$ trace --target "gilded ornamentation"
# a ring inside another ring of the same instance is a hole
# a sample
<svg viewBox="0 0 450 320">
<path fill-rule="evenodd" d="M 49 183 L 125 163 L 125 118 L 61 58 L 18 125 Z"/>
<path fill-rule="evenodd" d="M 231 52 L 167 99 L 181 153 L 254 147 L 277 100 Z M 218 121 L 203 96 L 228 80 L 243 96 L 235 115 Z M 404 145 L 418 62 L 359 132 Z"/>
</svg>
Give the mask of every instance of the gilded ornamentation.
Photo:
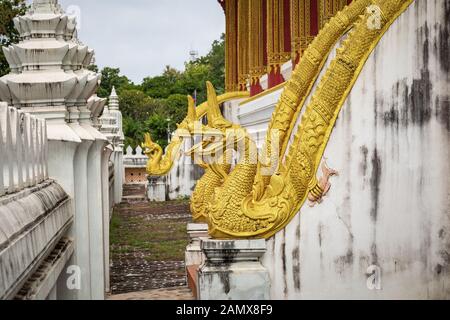
<svg viewBox="0 0 450 320">
<path fill-rule="evenodd" d="M 305 100 L 309 95 L 316 80 L 330 52 L 336 43 L 365 10 L 370 3 L 370 0 L 359 0 L 353 2 L 350 6 L 346 7 L 327 23 L 302 56 L 290 79 L 286 84 L 283 92 L 274 112 L 270 123 L 265 145 L 266 153 L 270 158 L 270 144 L 272 143 L 270 133 L 273 130 L 278 130 L 279 134 L 280 157 L 284 156 L 289 138 L 292 134 L 298 116 L 302 110 Z M 265 166 L 261 164 L 258 169 L 257 179 L 255 182 L 254 195 L 254 199 L 259 200 L 262 194 L 261 191 L 264 190 L 270 181 L 270 176 L 264 176 L 262 172 Z M 266 161 L 270 167 L 272 163 Z"/>
<path fill-rule="evenodd" d="M 190 135 L 186 135 L 188 129 L 188 125 L 200 119 L 206 115 L 208 111 L 208 104 L 207 102 L 195 107 L 192 97 L 188 97 L 189 107 L 189 111 L 187 117 L 178 125 L 178 129 L 175 133 L 164 154 L 162 149 L 157 143 L 153 142 L 149 133 L 145 134 L 145 139 L 142 145 L 144 152 L 149 158 L 147 165 L 147 173 L 151 176 L 160 176 L 167 175 L 172 168 L 174 163 L 180 154 L 180 151 L 183 143 L 183 139 L 188 138 L 190 139 Z M 226 93 L 216 98 L 216 103 L 219 104 L 229 101 L 242 98 L 247 98 L 250 94 L 247 92 L 229 92 L 231 93 Z"/>
<path fill-rule="evenodd" d="M 326 161 L 324 161 L 321 167 L 322 173 L 322 177 L 318 181 L 315 187 L 309 192 L 308 199 L 312 208 L 317 204 L 322 203 L 324 197 L 329 191 L 331 187 L 331 183 L 329 181 L 332 176 L 338 175 L 338 172 L 328 167 Z"/>
<path fill-rule="evenodd" d="M 329 27 L 323 30 L 308 48 L 302 60 L 309 61 L 298 66 L 288 83 L 272 119 L 271 128 L 285 130 L 282 139 L 283 145 L 287 145 L 288 132 L 293 130 L 292 117 L 303 105 L 296 102 L 302 101 L 311 85 L 311 78 L 301 79 L 306 75 L 317 75 L 306 68 L 319 66 L 335 42 L 352 24 L 352 17 L 364 13 L 357 20 L 323 76 L 304 113 L 291 145 L 284 160 L 279 166 L 277 171 L 269 177 L 267 185 L 257 189 L 259 193 L 255 198 L 253 185 L 258 172 L 258 164 L 251 161 L 253 143 L 246 133 L 236 136 L 236 140 L 245 140 L 245 149 L 239 162 L 229 174 L 222 175 L 223 184 L 216 187 L 211 199 L 202 205 L 210 227 L 210 234 L 216 238 L 268 238 L 284 228 L 297 213 L 312 191 L 311 197 L 315 199 L 327 188 L 326 180 L 317 181 L 316 174 L 322 160 L 322 156 L 342 106 L 359 75 L 367 59 L 385 32 L 400 14 L 410 5 L 412 1 L 390 0 L 379 0 L 369 1 L 359 0 L 347 7 L 328 23 Z M 364 9 L 371 2 L 380 8 L 382 20 L 380 29 L 368 28 L 367 20 L 371 17 Z M 227 130 L 240 130 L 235 125 Z M 285 114 L 291 115 L 289 120 Z M 222 123 L 216 120 L 212 123 Z"/>
<path fill-rule="evenodd" d="M 291 51 L 285 49 L 288 47 L 287 43 L 288 39 L 286 39 L 284 32 L 286 25 L 285 21 L 289 21 L 290 17 L 286 16 L 285 5 L 285 0 L 267 0 L 267 43 L 268 65 L 268 73 L 275 72 L 275 73 L 280 72 L 280 67 L 291 58 Z"/>
</svg>

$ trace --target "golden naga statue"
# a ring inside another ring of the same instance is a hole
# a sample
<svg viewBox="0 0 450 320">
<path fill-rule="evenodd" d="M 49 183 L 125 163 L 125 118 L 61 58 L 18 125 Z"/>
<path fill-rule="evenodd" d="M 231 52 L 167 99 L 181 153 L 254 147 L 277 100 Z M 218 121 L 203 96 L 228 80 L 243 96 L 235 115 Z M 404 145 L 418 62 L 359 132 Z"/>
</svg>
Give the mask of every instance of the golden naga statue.
<svg viewBox="0 0 450 320">
<path fill-rule="evenodd" d="M 323 154 L 341 109 L 369 56 L 384 34 L 401 13 L 411 4 L 413 0 L 355 0 L 328 22 L 308 48 L 286 85 L 279 102 L 273 113 L 261 158 L 257 157 L 255 144 L 245 130 L 226 121 L 220 113 L 219 104 L 212 85 L 208 84 L 208 102 L 207 110 L 208 126 L 191 120 L 199 117 L 191 106 L 185 126 L 191 135 L 202 134 L 203 140 L 189 151 L 192 156 L 200 159 L 200 164 L 206 168 L 206 173 L 198 182 L 191 200 L 191 208 L 194 219 L 208 222 L 210 235 L 216 238 L 269 238 L 284 228 L 297 214 L 307 199 L 314 203 L 319 201 L 329 188 L 328 178 L 336 173 L 324 165 L 322 178 L 318 181 L 316 174 L 322 162 Z M 338 49 L 335 57 L 325 72 L 313 94 L 312 89 L 332 49 L 347 31 L 347 36 Z M 230 159 L 238 152 L 240 157 L 233 169 Z M 298 117 L 305 107 L 300 124 L 296 125 Z M 214 157 L 216 162 L 209 162 L 203 158 Z M 279 146 L 279 152 L 272 151 L 274 144 Z M 311 95 L 309 105 L 304 106 L 306 99 Z"/>
<path fill-rule="evenodd" d="M 200 120 L 207 112 L 208 103 L 204 103 L 196 107 L 192 97 L 188 96 L 188 115 L 181 123 L 177 125 L 177 129 L 174 134 L 172 139 L 167 148 L 165 155 L 162 149 L 157 143 L 153 142 L 149 133 L 144 135 L 144 143 L 142 143 L 142 148 L 149 159 L 147 163 L 147 173 L 151 176 L 162 176 L 167 175 L 172 168 L 174 163 L 181 154 L 181 149 L 185 138 L 190 138 L 190 134 L 186 135 L 188 125 Z M 222 103 L 240 98 L 245 98 L 249 96 L 249 93 L 245 92 L 233 92 L 224 94 L 218 97 L 218 103 Z"/>
</svg>

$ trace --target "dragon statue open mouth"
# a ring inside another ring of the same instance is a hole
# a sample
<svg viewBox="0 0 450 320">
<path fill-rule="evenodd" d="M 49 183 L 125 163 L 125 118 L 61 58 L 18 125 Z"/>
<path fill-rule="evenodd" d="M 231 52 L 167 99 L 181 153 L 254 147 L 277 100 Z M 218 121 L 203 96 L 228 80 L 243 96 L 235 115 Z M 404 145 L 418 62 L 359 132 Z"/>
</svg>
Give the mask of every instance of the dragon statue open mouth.
<svg viewBox="0 0 450 320">
<path fill-rule="evenodd" d="M 357 79 L 367 59 L 382 37 L 399 15 L 411 4 L 412 0 L 355 0 L 327 23 L 307 49 L 286 85 L 273 114 L 264 146 L 262 159 L 255 155 L 255 143 L 243 128 L 224 119 L 218 105 L 225 100 L 217 97 L 212 85 L 208 83 L 208 100 L 206 104 L 196 109 L 190 97 L 188 115 L 177 129 L 183 133 L 176 136 L 164 155 L 147 135 L 144 150 L 149 157 L 148 173 L 154 175 L 168 173 L 174 160 L 174 154 L 178 153 L 184 136 L 200 136 L 202 140 L 187 153 L 199 159 L 197 163 L 206 169 L 204 176 L 199 180 L 191 199 L 191 209 L 194 220 L 208 222 L 210 235 L 215 238 L 269 238 L 285 227 L 298 212 L 308 197 L 311 202 L 319 202 L 324 193 L 329 189 L 328 178 L 337 173 L 327 167 L 323 168 L 324 177 L 318 181 L 316 174 L 322 162 L 323 153 L 343 104 Z M 332 49 L 346 35 L 314 92 L 313 87 Z M 373 13 L 368 8 L 377 6 L 380 15 L 379 28 L 372 28 Z M 239 160 L 235 166 L 231 164 L 235 153 L 239 151 Z M 206 126 L 197 121 L 206 114 L 208 121 Z M 295 125 L 301 112 L 303 113 L 299 126 Z M 273 144 L 279 146 L 279 152 L 273 152 Z M 212 162 L 205 161 L 204 157 L 215 158 Z M 309 96 L 313 96 L 307 106 L 305 102 Z"/>
</svg>

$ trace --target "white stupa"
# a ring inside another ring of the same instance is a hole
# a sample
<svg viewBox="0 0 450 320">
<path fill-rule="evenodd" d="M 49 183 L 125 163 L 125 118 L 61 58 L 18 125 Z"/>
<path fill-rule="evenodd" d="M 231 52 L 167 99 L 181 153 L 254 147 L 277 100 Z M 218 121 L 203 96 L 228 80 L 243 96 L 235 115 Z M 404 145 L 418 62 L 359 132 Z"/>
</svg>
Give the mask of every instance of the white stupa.
<svg viewBox="0 0 450 320">
<path fill-rule="evenodd" d="M 11 70 L 10 74 L 0 78 L 0 99 L 17 108 L 22 109 L 46 119 L 49 126 L 49 139 L 71 139 L 69 132 L 62 133 L 61 126 L 67 123 L 77 123 L 81 120 L 87 120 L 99 115 L 105 104 L 104 99 L 96 98 L 90 104 L 91 108 L 87 108 L 87 101 L 95 92 L 100 82 L 100 75 L 87 69 L 93 58 L 94 51 L 81 43 L 77 38 L 76 19 L 65 14 L 56 0 L 34 0 L 28 12 L 24 15 L 14 19 L 14 24 L 20 35 L 20 43 L 3 48 L 7 60 L 10 65 Z M 58 130 L 52 129 L 52 125 L 60 126 Z"/>
</svg>

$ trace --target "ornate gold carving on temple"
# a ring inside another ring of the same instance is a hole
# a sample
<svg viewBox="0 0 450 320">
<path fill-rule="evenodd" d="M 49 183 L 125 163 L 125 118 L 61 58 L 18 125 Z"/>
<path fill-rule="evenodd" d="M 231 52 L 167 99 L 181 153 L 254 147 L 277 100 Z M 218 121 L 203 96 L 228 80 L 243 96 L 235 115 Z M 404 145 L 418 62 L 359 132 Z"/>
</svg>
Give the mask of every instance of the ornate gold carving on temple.
<svg viewBox="0 0 450 320">
<path fill-rule="evenodd" d="M 278 130 L 279 134 L 280 156 L 282 157 L 287 149 L 288 139 L 292 134 L 296 122 L 292 119 L 297 119 L 306 99 L 309 95 L 316 80 L 330 52 L 335 44 L 356 20 L 360 14 L 364 14 L 366 6 L 370 5 L 370 0 L 358 0 L 347 7 L 335 17 L 321 30 L 319 34 L 312 43 L 309 49 L 305 51 L 298 65 L 295 69 L 290 80 L 286 83 L 285 87 L 271 120 L 265 145 L 263 147 L 270 156 L 270 144 L 272 143 L 270 133 L 273 130 Z M 255 200 L 260 199 L 261 194 L 256 190 L 264 190 L 270 181 L 270 177 L 266 177 L 258 173 L 255 183 Z M 262 170 L 264 166 L 260 164 L 258 172 Z"/>
<path fill-rule="evenodd" d="M 259 161 L 254 161 L 255 144 L 245 130 L 231 124 L 220 116 L 218 102 L 212 88 L 208 84 L 208 126 L 190 123 L 187 127 L 191 134 L 205 133 L 207 138 L 210 130 L 225 138 L 219 141 L 206 138 L 197 146 L 192 149 L 192 154 L 202 155 L 223 152 L 221 164 L 204 163 L 207 173 L 197 184 L 196 195 L 192 197 L 192 209 L 194 218 L 209 222 L 209 233 L 216 238 L 269 238 L 284 228 L 299 211 L 306 200 L 319 201 L 329 187 L 328 177 L 336 172 L 327 168 L 323 169 L 324 176 L 317 181 L 316 174 L 322 160 L 323 154 L 336 121 L 342 107 L 369 56 L 389 27 L 402 12 L 411 4 L 412 0 L 356 0 L 350 6 L 346 7 L 328 22 L 308 48 L 287 84 L 273 115 L 268 131 L 277 130 L 281 149 L 280 154 L 272 154 L 266 150 L 266 156 Z M 348 35 L 338 50 L 337 54 L 321 79 L 301 119 L 300 125 L 296 127 L 296 120 L 311 89 L 330 51 L 343 34 L 350 29 Z M 371 17 L 365 9 L 370 3 L 380 7 L 381 19 L 380 29 L 368 28 L 367 20 Z M 230 170 L 227 163 L 228 153 L 223 150 L 237 151 L 239 145 L 243 146 L 238 163 Z M 272 166 L 277 163 L 276 172 L 265 177 L 263 168 Z M 269 147 L 273 141 L 273 136 L 269 132 L 264 149 Z M 289 140 L 295 129 L 295 133 L 292 144 L 288 145 Z M 190 117 L 186 121 L 190 121 L 199 115 Z"/>
<path fill-rule="evenodd" d="M 338 12 L 347 5 L 348 0 L 318 0 L 319 10 L 319 21 L 320 27 L 322 27 Z"/>
<path fill-rule="evenodd" d="M 318 204 L 322 203 L 324 197 L 329 191 L 331 187 L 331 183 L 329 181 L 332 176 L 338 175 L 337 171 L 328 167 L 325 159 L 321 167 L 322 173 L 322 177 L 318 181 L 314 189 L 309 192 L 308 198 L 310 207 L 314 207 L 317 203 Z"/>
<path fill-rule="evenodd" d="M 250 8 L 249 13 L 249 28 L 250 26 L 249 35 L 249 68 L 250 84 L 255 85 L 259 84 L 260 77 L 266 73 L 266 67 L 264 61 L 265 42 L 264 41 L 265 27 L 263 9 L 264 2 L 261 0 L 249 0 L 249 4 Z"/>
<path fill-rule="evenodd" d="M 314 0 L 290 0 L 290 6 L 291 40 L 292 60 L 295 64 L 297 62 L 314 38 L 318 30 L 314 34 L 312 29 L 311 31 L 311 10 L 312 12 L 311 2 Z"/>
<path fill-rule="evenodd" d="M 238 1 L 238 31 L 239 29 L 238 38 L 238 79 L 239 91 L 247 91 L 247 83 L 249 79 L 249 61 L 248 57 L 249 53 L 249 14 L 250 10 L 249 5 L 249 1 Z"/>
<path fill-rule="evenodd" d="M 237 63 L 238 59 L 238 31 L 236 22 L 238 18 L 238 0 L 226 0 L 225 3 L 225 14 L 227 22 L 226 24 L 225 59 L 226 69 L 225 74 L 226 82 L 225 86 L 227 92 L 233 92 L 239 90 L 238 81 L 238 67 Z"/>
<path fill-rule="evenodd" d="M 164 154 L 162 148 L 157 143 L 153 142 L 149 133 L 144 135 L 144 142 L 142 145 L 144 152 L 149 158 L 147 165 L 147 173 L 151 176 L 162 176 L 168 174 L 179 155 L 183 143 L 183 139 L 190 138 L 187 134 L 188 125 L 202 118 L 208 111 L 208 103 L 206 102 L 196 107 L 195 106 L 192 97 L 188 97 L 188 116 L 178 125 L 178 129 L 175 133 Z M 244 92 L 230 92 L 217 97 L 217 104 L 221 104 L 228 101 L 248 97 L 250 93 Z"/>
<path fill-rule="evenodd" d="M 281 65 L 290 60 L 291 56 L 290 45 L 290 40 L 285 36 L 290 32 L 285 32 L 287 27 L 289 30 L 290 18 L 286 9 L 285 0 L 267 0 L 267 38 L 268 60 L 269 73 L 273 72 L 279 74 Z"/>
</svg>

